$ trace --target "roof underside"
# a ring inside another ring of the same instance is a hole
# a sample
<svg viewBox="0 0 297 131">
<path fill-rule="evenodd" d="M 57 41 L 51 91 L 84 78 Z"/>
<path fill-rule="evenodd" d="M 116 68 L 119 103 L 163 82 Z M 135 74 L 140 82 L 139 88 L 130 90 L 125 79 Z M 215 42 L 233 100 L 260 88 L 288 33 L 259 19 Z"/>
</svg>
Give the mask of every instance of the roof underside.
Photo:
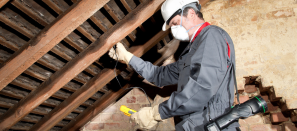
<svg viewBox="0 0 297 131">
<path fill-rule="evenodd" d="M 159 65 L 176 51 L 170 51 L 179 45 L 172 37 L 169 31 L 163 32 L 161 28 L 164 21 L 159 10 L 163 0 L 72 0 L 5 0 L 0 2 L 0 91 L 0 130 L 77 130 L 96 115 L 127 92 L 126 89 L 142 80 L 132 70 L 122 63 L 117 66 L 116 74 L 121 82 L 122 88 L 120 88 L 115 78 L 115 73 L 113 69 L 115 65 L 115 61 L 108 57 L 107 52 L 115 44 L 120 41 L 125 45 L 127 49 L 135 55 L 153 63 Z"/>
</svg>

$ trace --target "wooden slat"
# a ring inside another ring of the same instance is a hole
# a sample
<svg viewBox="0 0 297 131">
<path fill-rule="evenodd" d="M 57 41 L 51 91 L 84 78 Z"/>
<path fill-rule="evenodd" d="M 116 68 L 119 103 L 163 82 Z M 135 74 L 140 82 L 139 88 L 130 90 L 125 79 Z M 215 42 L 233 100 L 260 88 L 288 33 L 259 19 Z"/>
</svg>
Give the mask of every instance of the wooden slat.
<svg viewBox="0 0 297 131">
<path fill-rule="evenodd" d="M 0 0 L 0 8 L 1 8 L 8 2 L 10 1 L 8 0 Z"/>
<path fill-rule="evenodd" d="M 13 105 L 17 104 L 19 102 L 15 100 L 13 100 L 6 98 L 0 96 L 1 100 L 0 98 L 0 107 L 6 108 L 10 108 L 14 106 Z M 41 115 L 46 115 L 53 109 L 46 107 L 38 107 L 34 109 L 31 113 Z M 63 119 L 70 120 L 71 120 L 76 117 L 76 114 L 71 113 L 68 115 Z M 83 111 L 80 107 L 76 109 L 75 112 L 80 113 L 84 112 Z"/>
<path fill-rule="evenodd" d="M 94 103 L 94 106 L 88 108 L 81 114 L 77 116 L 73 122 L 73 120 L 66 126 L 62 129 L 62 131 L 77 130 L 78 130 L 89 121 L 101 112 L 107 107 L 114 102 L 124 94 L 130 90 L 128 90 L 126 89 L 132 86 L 129 84 L 127 84 L 118 91 L 116 92 L 111 92 L 111 91 L 102 97 L 103 98 L 99 100 Z"/>
<path fill-rule="evenodd" d="M 8 86 L 6 87 L 2 90 L 1 89 L 0 94 L 10 97 L 18 99 L 22 99 L 29 94 L 28 92 L 19 90 L 15 88 Z M 61 102 L 50 98 L 48 99 L 41 104 L 47 106 L 51 107 L 55 107 L 58 106 Z M 64 98 L 64 100 L 70 96 L 69 94 L 67 97 L 67 93 L 65 96 L 65 93 L 61 94 L 61 93 L 59 94 L 55 93 L 57 94 L 53 96 L 53 97 L 57 98 L 62 97 L 63 100 Z M 82 105 L 86 106 L 90 106 L 90 104 L 88 103 L 82 103 Z M 75 112 L 80 113 L 82 112 L 76 109 L 72 111 Z M 101 97 L 97 97 L 95 98 L 99 99 Z"/>
<path fill-rule="evenodd" d="M 2 45 L 14 51 L 16 51 L 22 46 L 27 42 L 25 41 L 22 39 L 21 39 L 16 35 L 12 33 L 1 27 L 0 28 L 0 41 L 1 45 Z"/>
<path fill-rule="evenodd" d="M 1 44 L 9 48 L 14 51 L 17 51 L 20 47 L 26 43 L 26 42 L 10 32 L 2 28 L 1 27 L 0 36 L 0 40 L 2 40 Z M 36 62 L 39 63 L 55 71 L 59 70 L 66 64 L 51 55 L 47 54 L 46 53 L 43 57 Z M 51 72 L 44 70 L 41 68 L 35 65 L 32 65 L 31 67 L 25 71 L 25 73 L 30 75 L 38 79 L 43 80 L 47 79 L 50 76 L 42 75 L 43 74 L 52 74 Z M 76 56 L 76 54 L 72 51 L 60 43 L 53 48 L 52 51 L 60 56 L 65 56 L 70 59 L 70 60 Z M 94 65 L 90 65 L 85 71 L 93 75 L 93 76 L 97 74 L 101 71 L 99 68 Z M 0 61 L 4 62 L 5 61 L 12 55 L 4 51 L 0 51 L 2 57 L 1 57 Z M 77 77 L 75 79 L 80 82 L 85 83 L 86 81 L 81 78 Z M 30 68 L 34 66 L 34 69 Z M 42 71 L 37 71 L 40 70 Z M 78 75 L 81 76 L 83 75 Z"/>
<path fill-rule="evenodd" d="M 130 84 L 126 84 L 126 85 L 116 92 L 111 92 L 111 91 L 105 95 L 99 100 L 96 101 L 93 106 L 87 108 L 84 112 L 80 114 L 66 126 L 61 130 L 64 131 L 73 130 L 77 130 L 79 129 L 96 116 L 112 103 L 116 102 L 117 99 L 123 96 L 123 94 L 124 94 L 130 90 L 128 90 L 126 89 L 132 86 Z M 173 55 L 175 52 L 176 51 L 172 51 L 165 54 L 163 54 L 160 59 L 158 59 L 155 63 L 154 61 L 154 65 L 161 65 L 168 57 Z M 176 40 L 174 40 L 170 42 L 175 45 L 175 46 L 172 46 L 172 48 L 176 48 L 174 47 L 180 42 Z M 174 50 L 175 49 L 170 49 L 170 50 Z"/>
<path fill-rule="evenodd" d="M 12 55 L 6 51 L 1 49 L 0 52 L 0 63 L 4 63 L 7 59 L 10 59 L 8 58 Z"/>
<path fill-rule="evenodd" d="M 116 22 L 118 22 L 122 19 L 123 19 L 125 15 L 124 14 L 121 10 L 117 5 L 114 0 L 111 0 L 111 1 L 107 3 L 104 7 L 111 16 Z M 136 35 L 136 31 L 133 31 L 128 35 L 131 40 L 134 41 L 135 41 L 136 38 L 135 33 Z"/>
<path fill-rule="evenodd" d="M 58 0 L 41 0 L 53 9 L 53 10 L 59 14 L 61 14 L 65 12 L 69 7 L 64 1 Z"/>
<path fill-rule="evenodd" d="M 113 69 L 104 69 L 101 74 L 100 74 L 96 76 L 90 81 L 78 90 L 61 104 L 52 111 L 47 115 L 38 123 L 30 130 L 47 130 L 54 126 L 66 116 L 74 109 L 75 109 L 82 103 L 86 100 L 96 92 L 102 88 L 115 77 Z M 131 54 L 132 52 L 135 56 L 140 57 L 153 47 L 161 40 L 167 35 L 169 34 L 169 30 L 165 32 L 161 31 L 158 33 L 151 39 L 143 45 L 131 48 Z"/>
<path fill-rule="evenodd" d="M 51 49 L 76 28 L 85 21 L 110 0 L 103 0 L 99 1 L 95 0 L 85 0 L 80 2 L 76 6 L 72 6 L 72 9 L 65 13 L 60 17 L 53 23 L 49 25 L 33 39 L 14 54 L 6 63 L 2 64 L 0 71 L 0 91 L 9 83 L 39 59 L 47 52 Z M 9 123 L 11 124 L 4 126 L 8 127 L 14 123 Z M 89 8 L 83 8 L 87 6 Z"/>
<path fill-rule="evenodd" d="M 92 21 L 93 22 L 105 33 L 107 31 L 112 27 L 113 27 L 112 23 L 100 12 L 102 11 L 99 11 L 97 12 L 90 18 Z M 130 43 L 128 42 L 126 38 L 125 38 L 120 42 L 122 42 L 126 45 L 128 46 L 126 47 L 130 47 Z"/>
<path fill-rule="evenodd" d="M 111 47 L 121 40 L 128 34 L 134 30 L 142 23 L 155 13 L 160 6 L 164 0 L 151 0 L 143 3 L 134 10 L 129 14 L 121 21 L 117 23 L 114 27 L 107 32 L 102 35 L 97 41 L 92 44 L 71 61 L 66 64 L 62 70 L 58 71 L 54 74 L 37 89 L 31 92 L 25 99 L 21 100 L 18 104 L 7 111 L 7 113 L 2 116 L 3 120 L 0 121 L 0 129 L 6 129 L 10 127 L 26 115 L 32 110 L 39 105 L 57 91 L 61 88 L 73 78 L 82 71 L 108 51 Z M 87 10 L 92 10 L 93 5 L 97 5 L 102 2 L 85 0 L 80 2 L 77 6 L 83 6 L 77 11 L 82 12 L 82 8 L 88 6 Z M 83 19 L 83 15 L 78 18 Z M 72 15 L 78 16 L 77 13 Z M 69 21 L 63 21 L 66 23 Z M 61 25 L 65 25 L 62 22 Z M 59 28 L 55 30 L 60 30 Z"/>
<path fill-rule="evenodd" d="M 46 10 L 34 1 L 32 0 L 12 0 L 11 4 L 12 4 L 19 9 L 24 12 L 29 16 L 42 25 L 45 26 L 49 24 L 56 19 Z"/>
<path fill-rule="evenodd" d="M 128 12 L 131 12 L 135 7 L 136 9 L 136 5 L 133 0 L 121 0 L 122 3 Z M 145 32 L 145 28 L 141 25 L 138 27 L 144 32 Z"/>
<path fill-rule="evenodd" d="M 81 33 L 91 41 L 93 42 L 97 39 L 99 38 L 100 34 L 93 29 L 93 28 L 89 26 L 89 28 L 84 28 L 89 25 L 88 24 L 87 22 L 84 22 L 82 25 L 77 28 L 77 30 Z M 54 10 L 59 14 L 61 14 L 66 11 L 69 7 L 65 1 L 57 0 L 43 0 L 43 2 L 45 2 L 47 4 Z"/>
<path fill-rule="evenodd" d="M 6 8 L 0 12 L 0 21 L 2 21 L 2 22 L 16 30 L 25 36 L 29 38 L 32 38 L 40 32 L 40 29 L 37 28 L 26 20 L 21 16 L 10 9 L 8 8 Z"/>
<path fill-rule="evenodd" d="M 22 0 L 24 1 L 18 0 L 13 0 L 12 3 L 14 5 L 19 9 L 21 10 L 29 16 L 34 19 L 39 23 L 45 26 L 51 23 L 55 18 L 48 12 L 43 8 L 36 3 L 36 2 L 29 0 Z M 68 61 L 72 60 L 76 55 L 75 53 L 60 43 L 61 44 L 56 45 L 51 51 Z M 55 68 L 53 69 L 48 63 L 44 62 L 41 63 L 41 64 L 55 71 L 59 70 L 59 68 Z M 99 74 L 96 72 L 92 72 L 94 71 L 88 68 L 87 67 L 86 71 L 91 74 L 94 75 Z M 97 37 L 98 39 L 99 35 L 95 32 L 97 31 L 92 31 L 92 28 L 87 30 L 91 30 L 91 33 Z M 85 25 L 85 28 L 88 28 L 88 24 L 82 24 Z M 68 36 L 65 39 L 69 40 Z M 41 62 L 39 61 L 38 61 L 39 63 Z M 64 5 L 66 4 L 61 4 Z"/>
<path fill-rule="evenodd" d="M 39 23 L 45 26 L 51 23 L 55 18 L 48 12 L 42 7 L 40 6 L 35 2 L 31 0 L 12 0 L 12 4 L 22 11 L 35 20 Z M 68 48 L 62 46 L 64 45 L 61 44 L 57 44 L 51 51 L 68 61 L 69 61 L 76 56 L 76 54 L 71 52 Z M 83 41 L 79 38 L 74 40 L 72 38 L 77 36 L 76 34 L 72 33 L 63 40 L 72 46 L 79 51 L 81 51 L 87 47 L 88 45 Z M 92 37 L 92 41 L 94 41 L 101 35 L 88 25 L 88 23 L 84 22 L 79 28 L 80 31 L 85 34 L 88 38 Z M 56 1 L 61 6 L 65 8 L 59 8 L 59 6 L 55 6 L 53 5 L 57 5 L 53 3 L 54 1 L 47 1 L 49 0 L 45 1 L 49 4 L 54 6 L 53 8 L 58 8 L 55 10 L 59 10 L 60 12 L 64 12 L 65 10 L 69 8 L 69 6 L 63 1 Z M 91 74 L 95 75 L 99 73 L 93 72 L 88 68 L 87 67 L 86 71 Z"/>
</svg>

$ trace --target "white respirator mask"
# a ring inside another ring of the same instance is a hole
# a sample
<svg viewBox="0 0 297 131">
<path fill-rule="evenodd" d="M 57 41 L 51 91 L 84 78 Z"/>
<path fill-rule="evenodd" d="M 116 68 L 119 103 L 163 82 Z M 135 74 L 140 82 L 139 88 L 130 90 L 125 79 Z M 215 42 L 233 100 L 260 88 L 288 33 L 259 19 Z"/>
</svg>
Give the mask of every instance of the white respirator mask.
<svg viewBox="0 0 297 131">
<path fill-rule="evenodd" d="M 186 28 L 182 26 L 183 8 L 182 10 L 181 17 L 181 21 L 180 25 L 172 26 L 171 27 L 171 31 L 175 39 L 182 41 L 190 41 L 190 39 L 188 33 L 190 30 L 202 24 L 199 24 L 193 27 L 188 30 L 184 29 Z"/>
</svg>

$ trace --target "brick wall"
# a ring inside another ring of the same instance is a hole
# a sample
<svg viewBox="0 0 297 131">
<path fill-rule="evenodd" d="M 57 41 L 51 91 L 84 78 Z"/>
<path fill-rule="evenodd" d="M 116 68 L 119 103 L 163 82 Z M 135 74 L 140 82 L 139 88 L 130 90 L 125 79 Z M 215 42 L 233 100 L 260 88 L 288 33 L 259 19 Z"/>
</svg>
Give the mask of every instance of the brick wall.
<svg viewBox="0 0 297 131">
<path fill-rule="evenodd" d="M 226 30 L 230 35 L 235 45 L 236 56 L 237 78 L 242 87 L 245 81 L 242 77 L 251 76 L 261 76 L 263 87 L 269 87 L 273 86 L 275 93 L 275 98 L 284 98 L 287 102 L 287 107 L 290 109 L 297 109 L 297 93 L 296 89 L 297 85 L 295 78 L 297 75 L 297 43 L 296 45 L 297 37 L 296 38 L 297 30 L 297 0 L 215 0 L 202 7 L 202 11 L 206 21 L 210 22 L 211 24 L 219 26 Z"/>
<path fill-rule="evenodd" d="M 83 131 L 135 131 L 140 127 L 134 123 L 130 122 L 130 117 L 129 117 L 125 115 L 120 111 L 120 107 L 121 105 L 125 105 L 128 107 L 137 111 L 141 108 L 150 106 L 150 105 L 144 92 L 139 89 L 133 89 L 118 101 L 116 103 L 112 104 L 107 108 L 99 114 L 83 127 L 80 129 Z M 173 118 L 169 119 L 168 119 L 154 127 L 153 130 L 160 131 L 171 131 L 175 130 L 175 128 Z M 152 101 L 152 106 L 153 106 L 162 102 L 168 99 L 170 97 L 162 97 L 158 95 L 154 97 L 154 100 L 150 99 L 151 103 Z M 163 66 L 174 62 L 175 60 L 173 56 L 164 61 Z M 144 79 L 144 83 L 146 83 L 150 84 L 145 80 Z M 148 93 L 150 92 L 145 92 Z M 153 92 L 156 93 L 158 92 Z"/>
<path fill-rule="evenodd" d="M 215 0 L 202 7 L 202 11 L 204 15 L 205 20 L 226 30 L 230 35 L 235 45 L 237 74 L 236 73 L 240 95 L 240 101 L 243 102 L 258 94 L 262 95 L 268 103 L 268 111 L 240 121 L 241 129 L 245 131 L 293 131 L 297 130 L 296 126 L 297 118 L 296 114 L 297 104 L 297 81 L 294 80 L 297 75 L 297 56 L 296 52 L 297 46 L 296 42 L 297 40 L 297 0 Z"/>
<path fill-rule="evenodd" d="M 297 126 L 295 117 L 296 118 L 297 117 L 296 112 L 296 110 L 294 110 L 284 109 L 283 106 L 286 102 L 281 99 L 277 99 L 279 100 L 272 99 L 272 96 L 274 96 L 270 94 L 275 92 L 270 92 L 270 90 L 262 90 L 261 87 L 262 83 L 260 77 L 250 76 L 251 77 L 246 77 L 245 83 L 241 89 L 240 88 L 239 98 L 241 103 L 245 102 L 246 101 L 255 96 L 259 95 L 266 101 L 268 106 L 268 110 L 264 113 L 260 113 L 254 116 L 244 119 L 240 119 L 239 121 L 240 127 L 242 131 L 292 131 L 296 131 L 297 130 L 296 126 Z M 238 104 L 237 99 L 234 103 Z"/>
<path fill-rule="evenodd" d="M 208 3 L 206 6 L 202 7 L 202 11 L 206 20 L 212 24 L 220 26 L 228 32 L 234 41 L 236 53 L 237 74 L 236 75 L 240 92 L 240 101 L 243 102 L 256 95 L 261 95 L 268 103 L 269 110 L 265 113 L 254 116 L 240 121 L 242 131 L 293 131 L 297 130 L 295 124 L 297 121 L 297 106 L 297 97 L 295 76 L 297 76 L 297 55 L 296 51 L 297 47 L 296 41 L 297 27 L 297 0 L 216 0 Z M 134 130 L 138 127 L 129 122 L 129 117 L 122 114 L 119 110 L 120 105 L 124 104 L 136 110 L 140 108 L 148 105 L 148 101 L 144 99 L 144 94 L 135 88 L 119 101 L 112 105 L 81 129 L 85 131 L 92 130 Z M 162 123 L 158 130 L 174 130 L 172 119 Z M 154 101 L 163 101 L 163 98 L 158 96 Z"/>
</svg>

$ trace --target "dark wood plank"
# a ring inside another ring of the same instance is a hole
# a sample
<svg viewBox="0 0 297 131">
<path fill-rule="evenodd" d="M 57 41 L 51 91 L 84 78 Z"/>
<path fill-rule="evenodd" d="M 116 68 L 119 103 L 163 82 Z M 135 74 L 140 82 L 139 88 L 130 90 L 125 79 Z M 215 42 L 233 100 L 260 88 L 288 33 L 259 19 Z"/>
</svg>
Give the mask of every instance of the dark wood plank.
<svg viewBox="0 0 297 131">
<path fill-rule="evenodd" d="M 126 16 L 124 14 L 115 2 L 116 1 L 112 0 L 111 1 L 107 3 L 104 7 L 106 10 L 115 21 L 118 22 Z M 135 30 L 133 31 L 128 35 L 131 40 L 134 41 L 135 41 L 136 37 L 136 32 Z"/>
<path fill-rule="evenodd" d="M 42 25 L 45 26 L 51 23 L 51 22 L 55 20 L 55 17 L 54 17 L 46 10 L 34 1 L 32 0 L 12 0 L 11 4 L 12 4 L 23 12 L 25 13 L 33 19 Z"/>
<path fill-rule="evenodd" d="M 96 92 L 102 88 L 115 77 L 113 69 L 104 69 L 100 74 L 96 76 L 90 81 L 78 90 L 61 104 L 52 111 L 47 115 L 38 123 L 32 127 L 32 130 L 39 130 L 43 129 L 47 130 L 54 126 L 66 116 L 74 109 L 76 109 L 79 105 L 85 101 Z M 136 46 L 131 49 L 131 53 L 132 53 L 138 57 L 140 57 L 153 47 L 161 40 L 170 33 L 167 31 L 165 32 L 161 31 L 160 32 L 156 34 L 156 35 L 143 45 Z"/>
<path fill-rule="evenodd" d="M 66 12 L 53 23 L 49 25 L 33 39 L 19 50 L 6 62 L 1 66 L 0 73 L 0 90 L 2 90 L 6 85 L 12 81 L 46 53 L 50 50 L 62 40 L 75 29 L 90 17 L 98 10 L 106 4 L 110 0 L 103 0 L 99 1 L 95 0 L 85 0 L 76 4 L 76 6 L 72 6 L 71 9 Z M 10 126 L 14 123 L 8 122 L 11 124 L 4 124 L 7 126 L 0 126 L 2 129 Z M 83 8 L 87 6 L 89 8 Z"/>
<path fill-rule="evenodd" d="M 26 98 L 21 100 L 18 104 L 10 109 L 2 116 L 3 120 L 0 121 L 0 130 L 4 130 L 9 128 L 21 119 L 39 105 L 60 89 L 72 79 L 86 68 L 96 60 L 106 53 L 110 48 L 125 37 L 156 12 L 164 1 L 165 0 L 152 0 L 146 2 L 139 6 L 125 17 L 122 21 L 118 22 L 114 27 L 107 32 L 102 35 L 98 40 L 90 45 L 90 46 L 71 61 L 66 64 L 63 69 L 58 71 L 54 74 L 37 89 L 31 92 Z M 70 13 L 75 10 L 76 13 L 72 15 L 70 21 L 64 21 L 58 26 L 53 27 L 60 27 L 59 29 L 55 28 L 58 33 L 60 31 L 65 33 L 63 29 L 65 29 L 65 23 L 72 23 L 75 15 L 75 18 L 79 17 L 79 20 L 86 20 L 82 17 L 90 16 L 90 12 L 96 12 L 92 9 L 98 9 L 97 6 L 103 4 L 103 1 L 91 0 L 85 0 L 80 2 L 76 5 L 74 9 L 69 12 Z M 22 63 L 20 59 L 17 63 Z M 32 65 L 26 58 L 25 60 Z M 84 16 L 80 16 L 79 14 L 84 14 Z M 84 9 L 87 10 L 85 15 Z M 30 53 L 35 54 L 32 50 Z M 56 43 L 49 42 L 55 45 Z M 76 10 L 77 6 L 80 8 Z M 59 33 L 56 34 L 61 37 Z M 41 38 L 40 42 L 44 40 Z M 71 27 L 77 27 L 76 25 Z M 37 54 L 45 55 L 41 53 Z M 35 48 L 38 44 L 34 46 Z M 0 83 L 3 85 L 3 82 Z M 47 35 L 43 37 L 47 37 Z M 18 54 L 24 56 L 24 55 Z"/>
<path fill-rule="evenodd" d="M 16 30 L 24 35 L 29 38 L 32 38 L 40 32 L 40 29 L 39 29 L 30 23 L 21 16 L 10 9 L 8 8 L 4 8 L 0 13 L 0 21 L 1 21 L 12 28 Z"/>
<path fill-rule="evenodd" d="M 66 126 L 62 129 L 62 131 L 75 130 L 77 130 L 84 126 L 86 123 L 90 121 L 95 117 L 107 107 L 111 104 L 115 102 L 116 102 L 117 99 L 123 96 L 123 94 L 124 94 L 130 90 L 125 90 L 130 87 L 132 86 L 130 84 L 126 84 L 125 86 L 118 91 L 116 92 L 111 92 L 111 91 L 103 96 L 101 99 L 96 101 L 93 106 L 87 108 L 84 112 L 80 114 Z M 180 41 L 174 40 L 173 40 L 169 43 L 174 44 L 174 46 L 171 46 L 170 49 L 171 51 L 167 53 L 162 55 L 161 58 L 154 62 L 154 65 L 156 65 L 160 66 L 168 57 L 173 55 L 176 52 L 174 51 L 177 46 L 179 42 Z"/>
</svg>

